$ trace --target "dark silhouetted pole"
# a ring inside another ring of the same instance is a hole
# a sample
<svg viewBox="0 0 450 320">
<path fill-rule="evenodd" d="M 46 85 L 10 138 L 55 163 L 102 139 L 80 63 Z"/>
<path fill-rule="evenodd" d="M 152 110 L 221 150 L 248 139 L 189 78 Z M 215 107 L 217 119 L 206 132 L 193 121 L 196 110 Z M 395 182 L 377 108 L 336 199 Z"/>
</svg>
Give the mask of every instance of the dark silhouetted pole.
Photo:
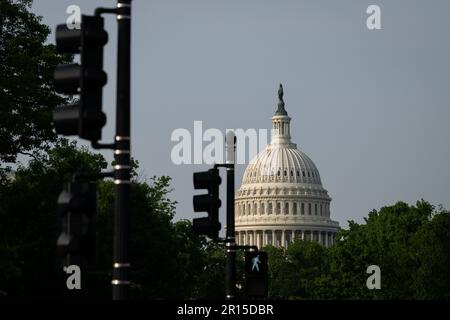
<svg viewBox="0 0 450 320">
<path fill-rule="evenodd" d="M 236 253 L 235 230 L 235 209 L 234 205 L 235 195 L 235 145 L 236 139 L 233 132 L 229 131 L 226 136 L 226 148 L 227 180 L 227 217 L 226 238 L 225 242 L 227 254 L 226 257 L 226 300 L 234 300 L 236 295 Z"/>
<path fill-rule="evenodd" d="M 130 265 L 128 253 L 129 245 L 130 213 L 130 104 L 130 52 L 131 30 L 131 0 L 119 0 L 117 4 L 118 38 L 117 75 L 117 91 L 116 102 L 117 106 L 116 121 L 115 151 L 114 182 L 116 186 L 116 195 L 114 219 L 114 249 L 112 290 L 114 300 L 120 300 L 129 298 L 130 276 Z"/>
</svg>

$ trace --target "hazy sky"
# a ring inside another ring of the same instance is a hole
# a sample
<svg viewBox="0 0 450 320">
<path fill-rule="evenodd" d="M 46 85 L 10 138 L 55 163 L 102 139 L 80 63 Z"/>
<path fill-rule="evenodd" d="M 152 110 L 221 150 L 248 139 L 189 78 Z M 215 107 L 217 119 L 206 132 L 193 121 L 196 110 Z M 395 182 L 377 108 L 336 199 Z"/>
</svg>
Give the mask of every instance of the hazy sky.
<svg viewBox="0 0 450 320">
<path fill-rule="evenodd" d="M 450 45 L 448 33 L 450 29 L 450 2 L 445 0 L 424 1 L 404 0 L 389 1 L 333 0 L 284 1 L 134 0 L 133 5 L 132 61 L 132 154 L 140 162 L 143 176 L 171 175 L 175 189 L 171 197 L 178 201 L 177 218 L 193 219 L 192 200 L 193 193 L 192 173 L 210 167 L 206 165 L 173 165 L 170 156 L 175 143 L 170 140 L 172 131 L 178 128 L 193 130 L 193 120 L 203 120 L 203 128 L 271 128 L 271 117 L 276 109 L 278 83 L 284 83 L 286 108 L 292 118 L 291 131 L 293 141 L 314 161 L 320 172 L 323 184 L 333 199 L 331 204 L 332 216 L 345 227 L 350 219 L 360 221 L 372 209 L 401 200 L 410 203 L 422 198 L 450 209 L 450 125 Z M 104 133 L 105 140 L 112 140 L 114 125 L 116 50 L 116 20 L 108 15 L 106 25 L 110 38 L 105 53 L 105 66 L 109 80 L 104 92 L 104 109 L 109 121 Z M 72 4 L 80 5 L 83 13 L 92 13 L 95 6 L 114 6 L 116 1 L 84 0 L 36 0 L 32 8 L 52 29 L 67 19 L 66 8 Z M 372 4 L 380 5 L 382 30 L 369 31 L 366 26 L 366 8 Z M 240 186 L 244 165 L 237 169 L 236 186 Z M 105 151 L 104 155 L 111 159 L 111 152 Z M 53 33 L 48 40 L 54 42 Z"/>
</svg>

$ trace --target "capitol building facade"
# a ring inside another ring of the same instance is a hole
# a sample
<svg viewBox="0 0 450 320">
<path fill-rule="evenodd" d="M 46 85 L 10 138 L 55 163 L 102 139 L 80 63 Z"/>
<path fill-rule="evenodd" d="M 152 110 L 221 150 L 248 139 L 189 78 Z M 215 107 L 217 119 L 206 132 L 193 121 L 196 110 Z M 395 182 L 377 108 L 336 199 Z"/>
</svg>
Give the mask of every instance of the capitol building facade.
<svg viewBox="0 0 450 320">
<path fill-rule="evenodd" d="M 235 219 L 236 241 L 238 245 L 255 245 L 260 248 L 266 245 L 273 245 L 277 247 L 286 247 L 296 238 L 309 241 L 316 241 L 325 246 L 329 246 L 334 243 L 336 233 L 339 229 L 339 223 L 330 218 L 330 205 L 331 199 L 326 189 L 323 188 L 319 172 L 312 160 L 304 153 L 298 149 L 295 143 L 291 142 L 290 118 L 285 109 L 282 86 L 280 83 L 278 108 L 272 118 L 272 132 L 271 143 L 251 161 L 244 172 L 242 184 L 235 196 Z"/>
</svg>

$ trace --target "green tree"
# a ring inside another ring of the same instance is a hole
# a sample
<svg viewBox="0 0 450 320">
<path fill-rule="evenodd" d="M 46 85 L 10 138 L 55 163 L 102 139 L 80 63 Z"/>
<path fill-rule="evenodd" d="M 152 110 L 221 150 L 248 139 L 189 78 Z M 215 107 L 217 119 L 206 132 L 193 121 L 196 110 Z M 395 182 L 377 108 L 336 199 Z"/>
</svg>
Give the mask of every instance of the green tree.
<svg viewBox="0 0 450 320">
<path fill-rule="evenodd" d="M 384 207 L 377 211 L 373 210 L 365 220 L 365 224 L 350 222 L 348 230 L 342 230 L 338 236 L 342 238 L 331 249 L 331 269 L 334 280 L 333 290 L 336 298 L 391 299 L 405 299 L 418 298 L 416 288 L 417 282 L 416 271 L 424 268 L 424 257 L 419 248 L 426 243 L 422 242 L 418 243 L 417 237 L 431 222 L 433 207 L 425 201 L 420 201 L 414 206 L 410 206 L 403 202 L 399 202 L 392 206 Z M 366 270 L 369 265 L 378 265 L 381 270 L 381 290 L 368 290 L 366 286 L 367 277 Z M 439 259 L 445 260 L 445 256 L 440 256 Z M 428 244 L 437 245 L 436 241 Z"/>
<path fill-rule="evenodd" d="M 32 296 L 59 295 L 58 287 L 66 282 L 60 280 L 55 255 L 58 230 L 56 214 L 56 202 L 63 183 L 69 175 L 81 170 L 97 172 L 107 165 L 101 155 L 94 155 L 84 150 L 78 151 L 74 143 L 63 143 L 60 147 L 50 150 L 48 154 L 42 154 L 30 162 L 28 167 L 20 166 L 15 173 L 14 178 L 7 183 L 0 186 L 0 265 L 10 272 L 0 272 L 0 290 L 6 291 L 10 296 Z"/>
<path fill-rule="evenodd" d="M 30 12 L 32 0 L 1 0 L 0 5 L 0 75 L 0 142 L 0 163 L 11 163 L 15 162 L 19 154 L 34 156 L 36 152 L 46 149 L 57 139 L 51 125 L 52 110 L 65 100 L 55 93 L 52 79 L 55 66 L 60 63 L 70 62 L 71 57 L 57 55 L 54 45 L 44 44 L 51 30 L 41 22 L 41 18 Z M 0 171 L 5 174 L 5 166 Z"/>
<path fill-rule="evenodd" d="M 415 298 L 420 299 L 450 299 L 450 212 L 442 208 L 434 214 L 432 218 L 418 233 L 415 238 L 416 258 L 419 262 L 419 266 L 413 276 L 414 278 L 413 287 L 415 291 Z"/>
<path fill-rule="evenodd" d="M 422 200 L 412 207 L 402 202 L 370 212 L 362 225 L 350 220 L 348 229 L 340 231 L 335 245 L 329 248 L 325 248 L 314 242 L 295 241 L 286 250 L 269 246 L 265 248 L 269 254 L 270 287 L 269 298 L 282 299 L 450 299 L 450 274 L 448 270 L 450 266 L 450 212 L 443 209 L 435 211 L 433 206 Z M 378 265 L 381 270 L 381 290 L 369 290 L 366 286 L 366 281 L 369 276 L 366 272 L 368 265 Z"/>
<path fill-rule="evenodd" d="M 59 297 L 102 298 L 109 299 L 111 295 L 111 277 L 115 187 L 111 181 L 98 182 L 97 261 L 95 269 L 83 272 L 87 278 L 86 285 L 80 293 L 69 292 L 65 287 L 65 277 L 56 259 L 56 241 L 59 231 L 56 213 L 57 198 L 64 181 L 68 181 L 73 174 L 80 171 L 99 172 L 108 165 L 101 155 L 91 153 L 85 149 L 78 149 L 75 144 L 66 141 L 46 154 L 42 153 L 30 162 L 28 166 L 20 166 L 12 179 L 0 187 L 0 266 L 5 272 L 0 273 L 0 291 L 7 292 L 10 297 Z M 131 185 L 131 207 L 130 257 L 132 266 L 132 297 L 136 299 L 171 299 L 194 298 L 204 293 L 202 280 L 206 266 L 213 260 L 208 253 L 211 245 L 205 239 L 194 234 L 190 222 L 186 221 L 173 222 L 176 203 L 168 197 L 171 190 L 169 177 L 154 177 L 147 181 L 137 181 L 135 173 Z M 134 169 L 136 173 L 138 163 L 133 161 Z"/>
<path fill-rule="evenodd" d="M 225 270 L 226 254 L 222 244 L 218 244 L 213 242 L 206 242 L 202 249 L 204 253 L 203 266 L 196 286 L 195 297 L 199 299 L 215 300 L 224 298 L 225 290 Z"/>
</svg>

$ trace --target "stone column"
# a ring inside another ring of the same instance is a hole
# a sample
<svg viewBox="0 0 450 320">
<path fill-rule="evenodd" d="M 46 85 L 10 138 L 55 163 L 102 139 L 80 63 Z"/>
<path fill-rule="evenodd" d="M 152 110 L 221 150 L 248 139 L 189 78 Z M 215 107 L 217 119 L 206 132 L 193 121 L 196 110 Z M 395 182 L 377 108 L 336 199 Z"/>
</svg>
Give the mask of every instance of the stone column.
<svg viewBox="0 0 450 320">
<path fill-rule="evenodd" d="M 265 239 L 265 230 L 261 230 L 261 235 L 260 233 L 261 239 L 261 247 L 265 246 L 264 245 Z"/>
<path fill-rule="evenodd" d="M 260 231 L 255 231 L 256 239 L 256 244 L 258 248 L 261 248 L 261 236 Z"/>
<path fill-rule="evenodd" d="M 305 240 L 305 231 L 303 230 L 301 230 L 301 239 L 304 240 Z"/>
<path fill-rule="evenodd" d="M 322 244 L 322 231 L 318 231 L 318 240 L 319 244 L 323 245 Z"/>
<path fill-rule="evenodd" d="M 328 237 L 328 232 L 329 231 L 325 232 L 325 246 L 328 247 L 329 246 Z"/>
<path fill-rule="evenodd" d="M 270 243 L 274 246 L 276 246 L 275 237 L 275 230 L 272 230 L 272 243 Z"/>
<path fill-rule="evenodd" d="M 285 230 L 282 230 L 281 239 L 281 247 L 285 247 L 286 245 Z"/>
</svg>

